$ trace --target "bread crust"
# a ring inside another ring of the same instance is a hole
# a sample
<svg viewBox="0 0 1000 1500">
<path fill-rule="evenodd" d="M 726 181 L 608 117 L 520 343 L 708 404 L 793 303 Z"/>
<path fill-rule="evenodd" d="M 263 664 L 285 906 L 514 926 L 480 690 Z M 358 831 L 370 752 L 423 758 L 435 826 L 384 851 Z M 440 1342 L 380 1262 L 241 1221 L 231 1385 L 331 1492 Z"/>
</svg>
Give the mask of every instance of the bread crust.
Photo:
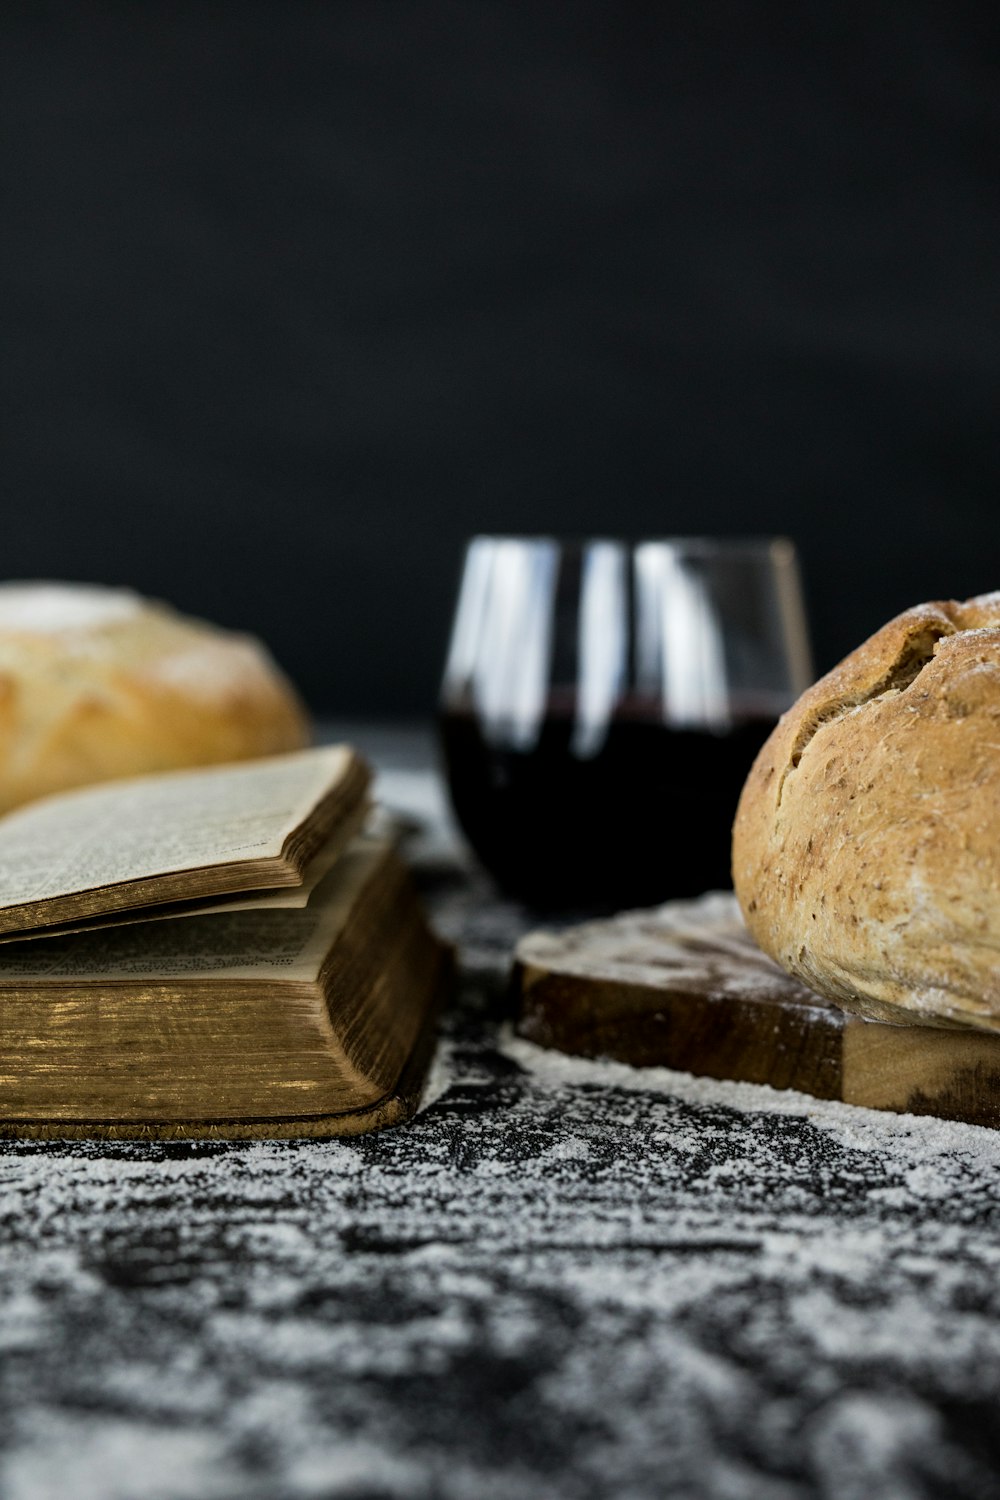
<svg viewBox="0 0 1000 1500">
<path fill-rule="evenodd" d="M 738 805 L 733 838 L 733 881 L 747 925 L 760 947 L 813 990 L 874 1020 L 1000 1028 L 1000 592 L 960 602 L 947 600 L 920 605 L 893 619 L 816 684 L 785 714 L 755 760 Z"/>
<path fill-rule="evenodd" d="M 259 641 L 187 617 L 126 591 L 74 585 L 0 584 L 0 812 L 53 791 L 127 775 L 252 758 L 302 748 L 310 739 L 308 718 L 295 692 Z"/>
</svg>

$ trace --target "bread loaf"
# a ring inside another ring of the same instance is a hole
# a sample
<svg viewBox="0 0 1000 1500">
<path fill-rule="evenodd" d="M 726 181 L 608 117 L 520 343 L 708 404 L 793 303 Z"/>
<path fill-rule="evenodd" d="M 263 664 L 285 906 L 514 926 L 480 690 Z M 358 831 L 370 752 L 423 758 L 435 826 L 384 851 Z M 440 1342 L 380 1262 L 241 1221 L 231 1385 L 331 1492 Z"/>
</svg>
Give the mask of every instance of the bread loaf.
<svg viewBox="0 0 1000 1500">
<path fill-rule="evenodd" d="M 14 583 L 0 586 L 0 812 L 52 791 L 126 775 L 242 759 L 299 748 L 309 739 L 308 721 L 295 693 L 258 641 L 180 616 L 162 604 L 147 602 L 129 591 L 81 585 Z"/>
<path fill-rule="evenodd" d="M 733 882 L 749 929 L 762 949 L 813 990 L 868 1017 L 889 1021 L 971 1025 L 1000 1031 L 1000 599 L 1000 594 L 920 605 L 893 619 L 808 691 L 782 719 L 761 751 L 744 787 L 734 823 Z"/>
</svg>

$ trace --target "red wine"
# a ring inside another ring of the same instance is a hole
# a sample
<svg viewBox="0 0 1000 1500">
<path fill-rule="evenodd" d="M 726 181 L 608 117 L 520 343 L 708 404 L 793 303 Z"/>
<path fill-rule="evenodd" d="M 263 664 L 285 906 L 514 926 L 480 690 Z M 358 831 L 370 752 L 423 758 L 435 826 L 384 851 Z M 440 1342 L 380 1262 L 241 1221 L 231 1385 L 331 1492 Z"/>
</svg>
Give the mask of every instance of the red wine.
<svg viewBox="0 0 1000 1500">
<path fill-rule="evenodd" d="M 722 732 L 671 728 L 659 722 L 613 720 L 601 749 L 587 759 L 572 752 L 573 719 L 568 715 L 548 716 L 532 749 L 520 750 L 492 745 L 472 712 L 444 711 L 439 725 L 453 805 L 462 829 L 479 858 L 507 891 L 543 908 L 589 907 L 596 909 L 646 904 L 730 886 L 730 831 L 740 791 L 755 756 L 774 725 L 774 718 L 743 719 Z"/>
</svg>

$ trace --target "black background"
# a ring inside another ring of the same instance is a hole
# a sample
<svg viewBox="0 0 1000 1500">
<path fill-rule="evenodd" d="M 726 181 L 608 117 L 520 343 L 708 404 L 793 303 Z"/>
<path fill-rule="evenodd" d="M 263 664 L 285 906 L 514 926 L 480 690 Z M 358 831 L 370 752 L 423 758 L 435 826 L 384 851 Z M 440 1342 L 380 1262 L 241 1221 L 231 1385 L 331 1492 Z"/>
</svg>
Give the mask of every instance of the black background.
<svg viewBox="0 0 1000 1500">
<path fill-rule="evenodd" d="M 788 532 L 801 543 L 819 665 L 826 666 L 889 615 L 921 598 L 999 588 L 996 293 L 1000 178 L 995 7 L 912 3 L 769 7 L 726 3 L 276 3 L 6 5 L 0 15 L 4 209 L 2 379 L 3 574 L 127 582 L 192 611 L 262 633 L 320 710 L 396 714 L 428 709 L 441 663 L 463 537 L 481 530 L 627 533 Z"/>
</svg>

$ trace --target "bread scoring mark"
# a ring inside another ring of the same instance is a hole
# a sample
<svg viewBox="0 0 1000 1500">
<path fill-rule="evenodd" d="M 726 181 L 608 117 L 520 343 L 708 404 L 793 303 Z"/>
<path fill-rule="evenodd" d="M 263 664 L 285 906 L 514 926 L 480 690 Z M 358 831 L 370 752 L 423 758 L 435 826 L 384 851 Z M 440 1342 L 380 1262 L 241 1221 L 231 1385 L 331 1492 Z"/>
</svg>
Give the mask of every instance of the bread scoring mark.
<svg viewBox="0 0 1000 1500">
<path fill-rule="evenodd" d="M 780 808 L 785 784 L 789 776 L 798 768 L 807 747 L 820 728 L 843 718 L 869 703 L 892 693 L 900 693 L 911 687 L 926 666 L 932 661 L 939 642 L 943 637 L 959 633 L 954 625 L 941 620 L 932 623 L 917 625 L 903 643 L 895 659 L 881 677 L 862 691 L 839 695 L 825 703 L 803 721 L 793 742 L 788 760 L 778 785 L 775 806 Z"/>
</svg>

